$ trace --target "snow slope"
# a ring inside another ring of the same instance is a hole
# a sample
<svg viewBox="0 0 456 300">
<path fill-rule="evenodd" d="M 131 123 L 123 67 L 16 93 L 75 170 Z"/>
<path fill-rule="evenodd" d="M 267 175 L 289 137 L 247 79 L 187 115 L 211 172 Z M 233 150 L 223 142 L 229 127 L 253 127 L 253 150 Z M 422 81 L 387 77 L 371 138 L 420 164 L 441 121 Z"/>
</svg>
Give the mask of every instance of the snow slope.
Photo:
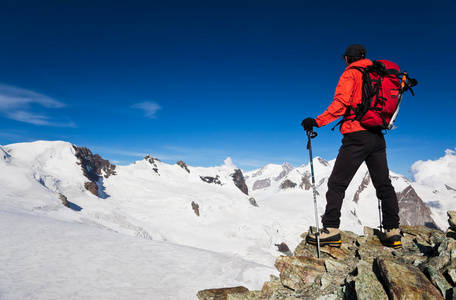
<svg viewBox="0 0 456 300">
<path fill-rule="evenodd" d="M 28 212 L 1 208 L 0 213 L 0 227 L 2 231 L 0 238 L 1 251 L 0 260 L 0 299 L 183 299 L 195 299 L 198 291 L 206 288 L 243 285 L 252 289 L 259 289 L 274 271 L 270 268 L 238 258 L 199 249 L 124 235 L 111 231 L 92 227 L 77 223 L 58 220 Z"/>
</svg>

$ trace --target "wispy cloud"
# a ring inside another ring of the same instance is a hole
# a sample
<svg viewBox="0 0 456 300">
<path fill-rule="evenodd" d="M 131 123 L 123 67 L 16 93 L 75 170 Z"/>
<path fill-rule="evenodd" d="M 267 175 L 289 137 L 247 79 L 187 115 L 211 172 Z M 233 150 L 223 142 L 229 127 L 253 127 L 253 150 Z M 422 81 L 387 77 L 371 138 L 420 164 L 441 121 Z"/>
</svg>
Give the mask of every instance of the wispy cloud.
<svg viewBox="0 0 456 300">
<path fill-rule="evenodd" d="M 17 121 L 42 126 L 73 127 L 74 123 L 70 121 L 60 122 L 49 115 L 49 109 L 57 109 L 65 107 L 65 104 L 50 97 L 28 90 L 12 86 L 0 84 L 0 113 L 5 117 Z"/>
<path fill-rule="evenodd" d="M 156 114 L 159 109 L 161 109 L 161 108 L 158 104 L 154 102 L 145 101 L 143 102 L 137 103 L 132 106 L 134 108 L 135 108 L 139 109 L 143 111 L 145 116 L 149 118 L 153 119 L 157 117 Z"/>
</svg>

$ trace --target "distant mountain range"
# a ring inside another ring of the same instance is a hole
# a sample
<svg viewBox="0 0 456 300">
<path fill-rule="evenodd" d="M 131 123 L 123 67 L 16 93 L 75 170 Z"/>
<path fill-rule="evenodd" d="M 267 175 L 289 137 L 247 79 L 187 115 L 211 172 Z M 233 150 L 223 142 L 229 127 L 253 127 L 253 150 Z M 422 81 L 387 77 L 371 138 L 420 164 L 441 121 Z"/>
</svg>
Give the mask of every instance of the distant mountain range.
<svg viewBox="0 0 456 300">
<path fill-rule="evenodd" d="M 310 181 L 310 165 L 294 167 L 286 163 L 282 165 L 268 165 L 260 169 L 245 172 L 237 168 L 228 157 L 223 165 L 207 168 L 189 166 L 181 160 L 172 166 L 150 156 L 127 166 L 116 166 L 84 147 L 79 147 L 67 142 L 55 141 L 39 141 L 0 146 L 0 205 L 28 211 L 54 218 L 111 230 L 124 234 L 179 244 L 237 256 L 259 263 L 272 266 L 278 254 L 279 245 L 283 243 L 295 248 L 300 241 L 300 235 L 315 224 L 313 194 Z M 401 225 L 419 225 L 446 230 L 447 222 L 446 212 L 456 197 L 455 187 L 447 184 L 444 188 L 436 189 L 413 182 L 401 175 L 390 172 L 391 178 L 399 198 Z M 341 229 L 361 234 L 364 226 L 379 227 L 378 201 L 367 168 L 363 164 L 347 190 L 342 212 Z M 319 216 L 324 212 L 327 183 L 334 161 L 328 161 L 316 156 L 314 162 Z"/>
</svg>

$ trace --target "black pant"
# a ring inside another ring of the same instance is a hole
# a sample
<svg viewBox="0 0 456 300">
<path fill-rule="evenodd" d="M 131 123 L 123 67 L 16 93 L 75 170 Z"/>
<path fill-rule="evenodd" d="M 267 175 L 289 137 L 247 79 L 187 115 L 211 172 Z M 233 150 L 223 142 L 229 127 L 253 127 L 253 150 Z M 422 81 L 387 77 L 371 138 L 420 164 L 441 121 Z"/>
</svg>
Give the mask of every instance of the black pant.
<svg viewBox="0 0 456 300">
<path fill-rule="evenodd" d="M 342 145 L 340 149 L 332 172 L 328 182 L 328 190 L 326 196 L 327 201 L 326 210 L 322 220 L 323 226 L 329 228 L 339 228 L 340 224 L 341 209 L 346 190 L 348 186 L 361 164 L 365 161 L 369 171 L 377 196 L 382 202 L 383 227 L 386 229 L 399 228 L 399 208 L 396 194 L 389 177 L 389 172 L 386 155 L 386 145 L 384 137 L 382 133 L 374 133 L 365 131 L 356 132 L 345 134 L 342 140 Z"/>
</svg>

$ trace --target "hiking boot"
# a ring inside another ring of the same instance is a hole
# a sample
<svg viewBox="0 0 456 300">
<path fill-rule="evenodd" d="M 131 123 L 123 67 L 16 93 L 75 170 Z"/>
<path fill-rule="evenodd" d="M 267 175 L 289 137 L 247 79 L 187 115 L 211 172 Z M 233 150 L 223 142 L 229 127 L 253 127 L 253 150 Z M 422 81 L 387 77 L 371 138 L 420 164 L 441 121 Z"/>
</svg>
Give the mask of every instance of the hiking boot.
<svg viewBox="0 0 456 300">
<path fill-rule="evenodd" d="M 386 229 L 385 232 L 382 237 L 381 241 L 384 246 L 390 247 L 395 249 L 402 248 L 401 238 L 401 234 L 399 228 L 396 228 L 392 229 Z"/>
<path fill-rule="evenodd" d="M 341 247 L 341 237 L 340 232 L 338 228 L 321 228 L 319 236 L 320 246 L 328 246 L 326 245 L 333 247 Z M 306 242 L 309 244 L 313 245 L 317 245 L 317 239 L 315 234 L 308 234 L 306 237 Z"/>
</svg>

